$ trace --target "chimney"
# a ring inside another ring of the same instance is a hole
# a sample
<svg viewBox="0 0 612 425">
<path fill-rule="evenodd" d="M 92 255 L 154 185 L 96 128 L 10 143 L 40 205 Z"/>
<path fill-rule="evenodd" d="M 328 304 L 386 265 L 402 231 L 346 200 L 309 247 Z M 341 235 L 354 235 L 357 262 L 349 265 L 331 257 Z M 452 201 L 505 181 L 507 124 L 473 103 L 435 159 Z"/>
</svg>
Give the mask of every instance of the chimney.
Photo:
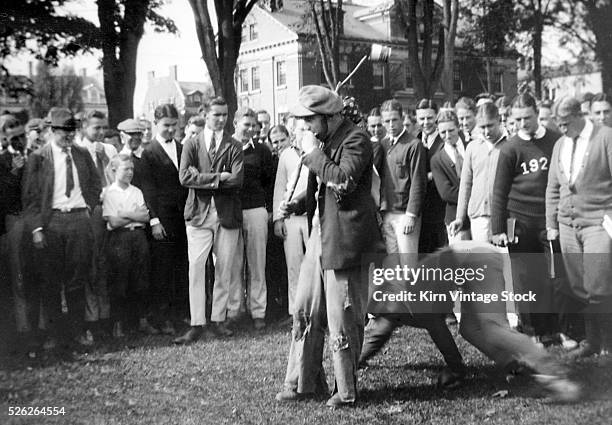
<svg viewBox="0 0 612 425">
<path fill-rule="evenodd" d="M 171 65 L 169 68 L 169 76 L 172 81 L 177 81 L 178 79 L 178 69 L 177 65 Z"/>
<path fill-rule="evenodd" d="M 148 81 L 150 81 L 154 79 L 155 77 L 155 72 L 153 71 L 148 71 L 147 73 L 147 77 Z"/>
</svg>

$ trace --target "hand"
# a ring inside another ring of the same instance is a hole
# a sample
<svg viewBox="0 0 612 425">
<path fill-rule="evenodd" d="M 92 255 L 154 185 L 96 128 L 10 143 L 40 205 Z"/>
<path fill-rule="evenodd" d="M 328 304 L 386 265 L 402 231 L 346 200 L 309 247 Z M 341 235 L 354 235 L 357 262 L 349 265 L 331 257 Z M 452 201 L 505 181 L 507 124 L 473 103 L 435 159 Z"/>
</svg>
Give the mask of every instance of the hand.
<svg viewBox="0 0 612 425">
<path fill-rule="evenodd" d="M 557 229 L 548 228 L 547 231 L 547 240 L 551 241 L 555 240 L 559 238 L 559 230 Z"/>
<path fill-rule="evenodd" d="M 319 141 L 314 134 L 314 133 L 308 130 L 304 130 L 302 133 L 301 143 L 302 149 L 305 154 L 309 154 L 311 152 L 315 149 L 317 149 L 319 145 Z"/>
<path fill-rule="evenodd" d="M 405 214 L 402 216 L 402 220 L 403 234 L 406 235 L 410 234 L 414 231 L 415 227 L 416 218 L 414 216 Z"/>
<path fill-rule="evenodd" d="M 94 146 L 95 148 L 95 152 L 98 153 L 105 153 L 104 147 L 102 143 L 100 142 L 95 142 Z"/>
<path fill-rule="evenodd" d="M 161 223 L 159 223 L 153 226 L 152 227 L 152 234 L 155 239 L 159 241 L 162 240 L 167 237 L 167 235 L 163 226 Z"/>
<path fill-rule="evenodd" d="M 289 202 L 285 201 L 282 201 L 279 207 L 279 211 L 283 219 L 284 218 L 285 218 L 296 212 L 297 208 L 297 201 L 293 201 Z"/>
<path fill-rule="evenodd" d="M 497 234 L 492 236 L 492 244 L 498 246 L 502 247 L 506 247 L 508 244 L 508 238 L 505 232 L 500 234 Z"/>
<path fill-rule="evenodd" d="M 198 169 L 194 166 L 189 166 L 188 168 L 188 172 L 193 175 L 195 175 L 199 174 L 199 173 Z"/>
<path fill-rule="evenodd" d="M 46 247 L 46 241 L 43 232 L 40 230 L 34 232 L 32 237 L 33 239 L 33 243 L 35 248 L 40 249 Z"/>
<path fill-rule="evenodd" d="M 20 154 L 18 154 L 12 158 L 12 171 L 15 172 L 24 167 L 25 163 L 25 158 Z"/>
<path fill-rule="evenodd" d="M 428 181 L 432 181 L 433 179 L 433 175 L 431 171 L 427 173 L 427 177 Z"/>
<path fill-rule="evenodd" d="M 287 235 L 286 226 L 283 219 L 279 219 L 281 220 L 276 220 L 274 223 L 274 235 L 280 238 L 285 239 Z"/>
<path fill-rule="evenodd" d="M 463 227 L 463 220 L 461 219 L 456 219 L 449 224 L 449 232 L 451 236 L 455 236 Z"/>
<path fill-rule="evenodd" d="M 230 172 L 228 172 L 224 171 L 220 173 L 220 181 L 223 182 L 224 182 L 230 179 L 232 175 Z"/>
</svg>

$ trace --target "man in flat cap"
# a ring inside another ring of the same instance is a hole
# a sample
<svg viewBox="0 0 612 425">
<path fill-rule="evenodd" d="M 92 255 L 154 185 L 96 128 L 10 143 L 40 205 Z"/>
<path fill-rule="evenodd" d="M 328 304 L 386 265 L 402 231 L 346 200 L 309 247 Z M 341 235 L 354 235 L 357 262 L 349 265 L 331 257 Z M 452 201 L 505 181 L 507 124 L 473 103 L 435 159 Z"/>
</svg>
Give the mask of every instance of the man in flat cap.
<svg viewBox="0 0 612 425">
<path fill-rule="evenodd" d="M 142 144 L 145 127 L 140 121 L 131 118 L 123 121 L 118 124 L 117 129 L 120 133 L 121 140 L 123 147 L 119 154 L 131 155 L 134 166 L 134 174 L 131 184 L 141 189 L 143 174 L 142 154 L 144 149 Z"/>
<path fill-rule="evenodd" d="M 327 405 L 333 408 L 352 405 L 357 397 L 357 366 L 361 349 L 368 287 L 360 275 L 361 256 L 370 251 L 374 240 L 380 240 L 375 214 L 375 205 L 371 193 L 373 154 L 369 136 L 340 114 L 343 107 L 342 100 L 333 92 L 320 86 L 306 86 L 300 91 L 298 103 L 290 112 L 305 121 L 305 130 L 302 134 L 303 163 L 310 171 L 306 193 L 280 205 L 284 215 L 306 211 L 309 218 L 310 235 L 298 282 L 292 339 L 283 391 L 276 395 L 277 401 L 295 401 L 304 399 L 327 390 L 322 360 L 326 324 L 329 330 L 335 377 L 334 392 Z"/>
<path fill-rule="evenodd" d="M 50 143 L 31 154 L 28 158 L 23 199 L 26 218 L 31 226 L 33 243 L 40 252 L 46 271 L 44 275 L 46 282 L 41 284 L 41 294 L 44 306 L 49 318 L 50 346 L 59 338 L 68 343 L 71 332 L 82 333 L 85 304 L 84 288 L 90 271 L 93 241 L 90 214 L 99 202 L 101 184 L 94 162 L 86 149 L 73 145 L 77 123 L 68 109 L 54 108 L 47 118 L 50 128 Z M 94 339 L 86 332 L 77 336 L 77 341 L 84 345 L 90 345 Z M 64 288 L 68 314 L 62 315 L 61 289 Z"/>
<path fill-rule="evenodd" d="M 607 233 L 603 226 L 606 216 L 612 218 L 612 128 L 592 123 L 582 112 L 580 102 L 571 96 L 560 99 L 555 112 L 557 125 L 564 135 L 555 145 L 551 157 L 546 194 L 546 223 L 548 240 L 559 238 L 570 285 L 574 295 L 586 305 L 584 319 L 586 339 L 574 353 L 574 357 L 585 357 L 600 353 L 609 355 L 612 350 L 612 269 L 610 265 L 612 258 L 612 236 Z"/>
</svg>

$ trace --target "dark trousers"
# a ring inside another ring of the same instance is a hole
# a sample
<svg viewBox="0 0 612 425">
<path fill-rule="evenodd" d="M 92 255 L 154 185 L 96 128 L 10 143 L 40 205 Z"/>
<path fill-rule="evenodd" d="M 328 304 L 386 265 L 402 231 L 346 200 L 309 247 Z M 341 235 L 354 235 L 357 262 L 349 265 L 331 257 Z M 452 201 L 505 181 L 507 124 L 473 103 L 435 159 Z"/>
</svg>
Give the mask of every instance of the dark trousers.
<svg viewBox="0 0 612 425">
<path fill-rule="evenodd" d="M 288 309 L 288 290 L 287 267 L 286 263 L 283 239 L 277 237 L 274 233 L 273 224 L 269 222 L 268 229 L 268 234 L 266 258 L 267 309 L 266 314 L 266 318 L 277 317 L 285 317 Z"/>
<path fill-rule="evenodd" d="M 139 318 L 144 317 L 145 307 L 148 303 L 146 290 L 149 286 L 150 270 L 150 262 L 148 242 L 144 229 L 119 229 L 109 232 L 107 238 L 106 253 L 109 275 L 109 288 L 111 303 L 111 318 L 116 321 L 126 322 L 133 317 Z"/>
<path fill-rule="evenodd" d="M 188 270 L 187 249 L 187 241 L 184 220 L 182 216 L 160 217 L 167 235 L 165 239 L 158 241 L 153 239 L 151 246 L 152 273 L 151 280 L 151 298 L 153 302 L 152 312 L 155 316 L 173 313 L 187 317 L 189 305 L 187 270 Z"/>
<path fill-rule="evenodd" d="M 555 293 L 550 274 L 550 251 L 544 219 L 537 219 L 515 216 L 516 222 L 515 232 L 518 238 L 518 243 L 509 245 L 513 279 L 515 291 L 519 293 L 531 291 L 537 292 L 536 303 L 524 303 L 519 312 L 519 317 L 524 330 L 532 329 L 536 336 L 550 335 L 559 331 L 557 314 L 555 312 Z"/>
<path fill-rule="evenodd" d="M 390 338 L 394 330 L 399 326 L 406 325 L 426 329 L 434 343 L 444 358 L 449 368 L 455 372 L 461 373 L 464 369 L 462 357 L 450 332 L 445 322 L 445 315 L 441 314 L 415 314 L 413 315 L 403 314 L 401 315 L 388 315 L 378 316 L 370 320 L 365 330 L 364 338 L 364 342 L 359 361 L 363 362 L 374 356 L 384 345 Z"/>
<path fill-rule="evenodd" d="M 444 222 L 430 223 L 423 221 L 421 226 L 421 230 L 419 238 L 419 253 L 432 253 L 448 244 L 447 232 Z"/>
<path fill-rule="evenodd" d="M 84 210 L 67 213 L 53 211 L 49 224 L 43 230 L 47 245 L 40 253 L 44 262 L 44 282 L 41 289 L 43 304 L 49 319 L 48 328 L 50 333 L 59 336 L 69 337 L 81 332 L 83 327 L 85 307 L 85 296 L 84 289 L 89 277 L 92 253 L 93 238 L 89 213 Z M 67 311 L 63 315 L 61 295 L 62 288 L 64 289 Z"/>
</svg>

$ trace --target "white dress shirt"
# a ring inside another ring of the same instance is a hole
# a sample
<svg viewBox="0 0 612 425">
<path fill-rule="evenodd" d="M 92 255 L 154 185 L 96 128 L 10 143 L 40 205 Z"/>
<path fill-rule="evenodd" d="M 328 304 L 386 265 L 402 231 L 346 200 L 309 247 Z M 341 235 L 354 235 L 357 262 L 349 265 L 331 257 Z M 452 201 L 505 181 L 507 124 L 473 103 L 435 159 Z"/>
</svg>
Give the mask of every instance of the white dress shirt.
<svg viewBox="0 0 612 425">
<path fill-rule="evenodd" d="M 179 163 L 176 145 L 173 139 L 166 142 L 166 140 L 162 138 L 158 133 L 156 136 L 156 140 L 171 160 L 175 166 L 178 171 L 179 167 Z"/>
<path fill-rule="evenodd" d="M 78 140 L 77 144 L 87 149 L 89 152 L 95 165 L 97 165 L 96 160 L 96 150 L 95 152 L 96 143 L 91 141 L 87 137 L 83 137 Z M 113 145 L 106 143 L 102 143 L 100 142 L 103 147 L 105 153 L 109 160 L 118 154 L 116 149 Z"/>
<path fill-rule="evenodd" d="M 203 130 L 204 134 L 205 143 L 207 151 L 211 150 L 210 149 L 210 144 L 212 140 L 213 130 L 209 129 L 206 125 Z M 223 130 L 219 130 L 221 131 L 214 131 L 215 137 L 215 151 L 217 151 L 221 142 L 223 138 Z"/>
<path fill-rule="evenodd" d="M 426 140 L 424 143 L 425 147 L 429 150 L 433 145 L 438 135 L 438 131 L 437 128 L 434 132 L 429 135 L 426 136 Z"/>
<path fill-rule="evenodd" d="M 128 212 L 134 212 L 138 209 L 145 206 L 145 203 L 143 195 L 140 189 L 130 184 L 126 189 L 122 189 L 117 182 L 113 182 L 106 190 L 103 203 L 103 217 L 110 217 L 112 216 L 119 217 L 119 211 Z M 122 227 L 134 229 L 141 227 L 144 227 L 144 224 L 139 222 L 131 222 Z M 109 223 L 107 223 L 108 230 L 113 230 Z"/>
<path fill-rule="evenodd" d="M 134 151 L 133 151 L 126 145 L 125 144 L 120 153 L 121 154 L 131 156 L 132 154 L 138 158 L 140 159 L 144 150 L 142 146 L 140 146 Z"/>
<path fill-rule="evenodd" d="M 444 143 L 444 149 L 445 151 L 448 155 L 453 163 L 456 164 L 455 150 L 453 146 L 448 143 Z M 464 157 L 465 159 L 465 149 L 460 139 L 458 139 L 456 145 L 457 150 L 463 159 Z"/>
<path fill-rule="evenodd" d="M 82 193 L 76 166 L 73 157 L 72 162 L 72 171 L 74 186 L 70 193 L 70 197 L 66 197 L 66 180 L 67 176 L 66 159 L 67 155 L 55 142 L 51 143 L 54 167 L 54 184 L 52 208 L 66 211 L 77 208 L 84 208 L 87 206 Z"/>
<path fill-rule="evenodd" d="M 585 125 L 578 137 L 576 141 L 576 148 L 573 159 L 573 168 L 571 165 L 572 158 L 573 140 L 566 136 L 563 138 L 561 147 L 560 156 L 561 164 L 566 175 L 570 178 L 570 167 L 573 170 L 570 183 L 574 183 L 583 163 L 583 162 L 594 127 L 591 121 L 585 118 Z"/>
</svg>

